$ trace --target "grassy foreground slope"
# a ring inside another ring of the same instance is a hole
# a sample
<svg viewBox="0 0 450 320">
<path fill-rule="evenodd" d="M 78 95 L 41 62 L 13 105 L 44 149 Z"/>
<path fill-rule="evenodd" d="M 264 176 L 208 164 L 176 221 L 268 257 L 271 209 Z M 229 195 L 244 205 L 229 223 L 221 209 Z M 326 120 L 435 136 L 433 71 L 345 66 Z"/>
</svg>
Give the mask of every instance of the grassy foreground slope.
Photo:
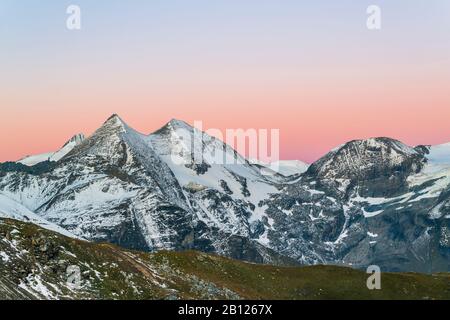
<svg viewBox="0 0 450 320">
<path fill-rule="evenodd" d="M 409 274 L 382 274 L 382 291 L 369 291 L 366 286 L 367 274 L 353 269 L 331 266 L 295 267 L 278 267 L 250 264 L 196 252 L 161 252 L 153 254 L 128 251 L 109 244 L 97 244 L 71 239 L 35 226 L 11 220 L 0 220 L 0 299 L 450 299 L 450 274 L 431 275 Z M 77 288 L 67 284 L 67 270 L 68 266 L 78 266 L 81 271 L 81 287 Z"/>
</svg>

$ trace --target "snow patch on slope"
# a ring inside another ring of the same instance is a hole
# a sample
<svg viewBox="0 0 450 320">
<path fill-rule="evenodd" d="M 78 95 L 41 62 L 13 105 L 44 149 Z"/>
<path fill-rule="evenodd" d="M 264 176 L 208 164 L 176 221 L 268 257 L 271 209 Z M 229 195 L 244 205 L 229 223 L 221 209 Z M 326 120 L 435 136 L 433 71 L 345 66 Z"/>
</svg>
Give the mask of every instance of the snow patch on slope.
<svg viewBox="0 0 450 320">
<path fill-rule="evenodd" d="M 168 165 L 182 187 L 194 184 L 224 192 L 224 181 L 232 194 L 232 198 L 250 202 L 256 206 L 250 222 L 261 219 L 265 214 L 263 209 L 258 206 L 259 202 L 268 198 L 269 194 L 278 193 L 278 189 L 262 175 L 259 169 L 254 166 L 246 159 L 225 143 L 204 133 L 182 121 L 172 120 L 164 127 L 148 137 L 148 142 L 158 154 L 161 159 Z M 203 164 L 206 168 L 204 172 L 198 173 L 193 168 L 194 162 L 198 162 L 197 156 L 202 157 Z M 243 191 L 245 183 L 249 194 Z"/>
<path fill-rule="evenodd" d="M 68 142 L 66 142 L 62 148 L 55 152 L 45 153 L 36 155 L 28 156 L 16 162 L 28 166 L 33 166 L 42 162 L 49 161 L 56 162 L 60 160 L 66 155 L 75 147 L 84 141 L 84 134 L 77 134 L 71 138 Z"/>
<path fill-rule="evenodd" d="M 51 152 L 49 153 L 45 153 L 36 155 L 28 156 L 16 162 L 28 166 L 33 166 L 37 164 L 42 162 L 49 161 L 53 155 L 55 153 Z"/>
<path fill-rule="evenodd" d="M 77 238 L 76 236 L 64 229 L 54 224 L 47 221 L 28 209 L 22 205 L 0 193 L 0 218 L 4 218 L 22 221 L 32 223 L 38 225 L 42 228 L 57 232 L 68 237 Z"/>
<path fill-rule="evenodd" d="M 273 162 L 265 166 L 287 177 L 289 176 L 301 174 L 307 171 L 310 165 L 306 163 L 301 161 L 295 160 L 282 160 L 274 162 Z"/>
</svg>

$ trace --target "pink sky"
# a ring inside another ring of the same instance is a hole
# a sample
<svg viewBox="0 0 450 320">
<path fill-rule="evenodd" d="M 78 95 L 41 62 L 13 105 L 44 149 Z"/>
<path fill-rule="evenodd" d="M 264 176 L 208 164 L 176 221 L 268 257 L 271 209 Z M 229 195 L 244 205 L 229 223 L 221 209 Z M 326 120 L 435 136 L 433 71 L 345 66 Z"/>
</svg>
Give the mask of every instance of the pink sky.
<svg viewBox="0 0 450 320">
<path fill-rule="evenodd" d="M 62 3 L 46 0 L 24 4 L 10 0 L 0 3 L 0 154 L 0 161 L 17 160 L 27 155 L 57 150 L 72 135 L 81 132 L 89 135 L 113 113 L 117 113 L 131 126 L 144 133 L 151 133 L 174 117 L 188 122 L 203 121 L 205 129 L 280 129 L 281 158 L 314 161 L 336 146 L 350 140 L 381 136 L 393 137 L 411 145 L 450 143 L 450 55 L 448 1 L 433 0 L 426 4 L 418 0 L 409 1 L 407 9 L 399 3 L 382 1 L 383 27 L 380 31 L 368 31 L 366 27 L 366 6 L 352 1 L 319 1 L 307 4 L 297 1 L 264 1 L 264 6 L 255 0 L 236 2 L 217 0 L 213 5 L 207 1 L 197 1 L 197 8 L 180 1 L 144 2 L 131 0 L 104 9 L 105 2 L 79 1 L 84 17 L 82 31 L 73 32 L 65 30 L 65 8 Z"/>
<path fill-rule="evenodd" d="M 281 159 L 298 159 L 310 162 L 323 155 L 332 148 L 349 140 L 379 136 L 387 136 L 399 139 L 411 145 L 424 144 L 438 144 L 450 141 L 450 97 L 448 89 L 450 78 L 439 68 L 430 69 L 410 68 L 408 72 L 404 70 L 382 71 L 377 77 L 372 72 L 369 77 L 362 72 L 356 71 L 339 76 L 339 70 L 325 78 L 310 78 L 306 81 L 293 78 L 279 86 L 273 81 L 258 80 L 249 84 L 244 81 L 219 84 L 208 84 L 207 77 L 194 86 L 153 85 L 148 89 L 119 81 L 111 81 L 98 86 L 94 92 L 89 90 L 90 82 L 80 84 L 75 90 L 67 90 L 72 87 L 66 83 L 56 83 L 28 90 L 26 94 L 12 90 L 2 94 L 2 105 L 10 106 L 2 114 L 0 141 L 1 151 L 0 161 L 15 160 L 27 155 L 55 150 L 75 133 L 82 132 L 89 135 L 113 113 L 117 113 L 131 126 L 144 133 L 149 133 L 159 128 L 173 117 L 192 123 L 197 120 L 203 121 L 204 128 L 233 129 L 281 129 Z"/>
</svg>

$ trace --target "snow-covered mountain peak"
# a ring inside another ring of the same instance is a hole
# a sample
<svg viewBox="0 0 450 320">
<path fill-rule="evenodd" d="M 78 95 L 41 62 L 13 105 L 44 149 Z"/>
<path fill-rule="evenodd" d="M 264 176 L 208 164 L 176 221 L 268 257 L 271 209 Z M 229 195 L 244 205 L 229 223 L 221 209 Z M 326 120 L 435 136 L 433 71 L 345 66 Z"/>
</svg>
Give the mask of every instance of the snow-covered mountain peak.
<svg viewBox="0 0 450 320">
<path fill-rule="evenodd" d="M 348 171 L 354 171 L 358 172 L 362 170 L 367 166 L 372 166 L 378 163 L 390 166 L 400 165 L 408 159 L 417 157 L 422 158 L 423 154 L 414 148 L 394 139 L 381 137 L 379 138 L 372 138 L 364 140 L 353 140 L 333 150 L 326 155 L 311 166 L 312 170 L 316 170 L 320 167 L 324 169 L 337 166 Z"/>
<path fill-rule="evenodd" d="M 346 186 L 350 184 L 353 185 L 361 183 L 365 186 L 369 183 L 376 183 L 380 186 L 386 185 L 394 187 L 399 190 L 405 187 L 405 182 L 408 175 L 417 173 L 423 168 L 426 163 L 426 159 L 424 154 L 420 149 L 411 147 L 397 140 L 389 138 L 373 138 L 365 140 L 355 140 L 347 143 L 341 147 L 332 151 L 312 165 L 308 170 L 308 174 L 330 182 L 334 184 L 337 182 L 341 185 L 340 190 L 346 190 Z M 371 192 L 386 190 L 386 187 L 380 188 L 371 186 Z"/>
<path fill-rule="evenodd" d="M 85 139 L 84 135 L 82 133 L 75 135 L 64 144 L 61 149 L 54 152 L 45 153 L 36 155 L 28 156 L 17 162 L 27 166 L 33 166 L 40 163 L 47 161 L 57 162 L 67 155 L 74 148 L 82 143 Z"/>
<path fill-rule="evenodd" d="M 209 140 L 209 136 L 185 122 L 177 119 L 172 119 L 172 120 L 155 132 L 149 135 L 149 138 L 156 148 L 162 148 L 162 153 L 169 153 L 175 155 L 179 155 L 184 154 L 189 160 L 196 144 L 201 147 L 204 139 Z"/>
<path fill-rule="evenodd" d="M 117 164 L 128 159 L 128 152 L 138 144 L 140 149 L 145 149 L 143 152 L 152 152 L 146 149 L 151 148 L 145 142 L 146 136 L 136 131 L 126 124 L 117 114 L 114 114 L 106 120 L 100 128 L 96 130 L 93 134 L 82 142 L 78 147 L 68 154 L 66 158 L 71 158 L 79 156 L 99 156 L 108 162 Z"/>
<path fill-rule="evenodd" d="M 160 129 L 149 136 L 152 145 L 156 152 L 163 156 L 166 156 L 166 160 L 193 167 L 202 168 L 200 171 L 211 165 L 242 165 L 249 164 L 247 160 L 243 157 L 231 147 L 219 139 L 204 132 L 182 121 L 174 119 Z"/>
<path fill-rule="evenodd" d="M 70 139 L 63 145 L 63 148 L 71 144 L 78 145 L 82 143 L 85 139 L 85 137 L 83 133 L 80 133 L 75 135 Z"/>
<path fill-rule="evenodd" d="M 124 123 L 123 122 L 119 115 L 117 114 L 113 114 L 103 123 L 105 124 L 109 122 L 120 122 Z"/>
<path fill-rule="evenodd" d="M 194 130 L 193 126 L 184 121 L 176 119 L 172 119 L 159 129 L 153 133 L 151 134 L 154 135 L 166 135 L 171 134 L 174 132 L 178 132 L 182 130 L 184 130 L 188 133 L 192 133 Z"/>
<path fill-rule="evenodd" d="M 386 137 L 377 137 L 373 138 L 358 140 L 354 140 L 343 144 L 331 150 L 328 154 L 336 154 L 340 152 L 345 149 L 346 150 L 353 148 L 355 148 L 363 150 L 367 150 L 373 152 L 386 150 L 391 149 L 395 151 L 400 153 L 413 155 L 420 153 L 416 149 L 405 144 L 398 140 Z"/>
<path fill-rule="evenodd" d="M 117 114 L 113 114 L 113 115 L 109 117 L 97 131 L 109 131 L 110 133 L 114 133 L 118 131 L 126 132 L 130 128 Z"/>
<path fill-rule="evenodd" d="M 392 151 L 400 154 L 409 155 L 413 155 L 418 154 L 418 151 L 411 147 L 405 144 L 400 141 L 390 138 L 384 137 L 379 137 L 375 138 L 371 138 L 362 140 L 354 140 L 349 142 L 345 144 L 340 148 L 335 151 L 338 152 L 344 149 L 349 150 L 347 149 L 355 148 L 365 151 L 377 153 L 381 153 L 385 151 Z"/>
<path fill-rule="evenodd" d="M 176 119 L 173 119 L 169 121 L 166 126 L 167 126 L 173 130 L 183 129 L 191 131 L 195 129 L 191 126 L 191 125 L 184 121 Z"/>
</svg>

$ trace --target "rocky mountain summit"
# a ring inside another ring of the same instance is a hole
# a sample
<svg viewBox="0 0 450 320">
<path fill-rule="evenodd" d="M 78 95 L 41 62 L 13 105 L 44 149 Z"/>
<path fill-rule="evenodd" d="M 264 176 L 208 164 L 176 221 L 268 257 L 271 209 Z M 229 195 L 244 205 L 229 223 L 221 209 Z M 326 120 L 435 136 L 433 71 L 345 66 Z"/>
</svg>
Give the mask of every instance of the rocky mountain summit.
<svg viewBox="0 0 450 320">
<path fill-rule="evenodd" d="M 95 242 L 109 242 L 126 248 L 153 252 L 161 250 L 196 250 L 253 262 L 272 264 L 327 264 L 351 266 L 361 269 L 376 263 L 385 271 L 416 271 L 429 273 L 450 270 L 450 145 L 410 147 L 396 140 L 385 138 L 352 141 L 332 151 L 310 166 L 299 163 L 283 163 L 290 168 L 267 176 L 268 167 L 249 161 L 223 142 L 202 132 L 179 120 L 173 120 L 151 135 L 142 134 L 129 127 L 118 115 L 113 115 L 89 138 L 78 136 L 65 144 L 62 158 L 43 158 L 29 166 L 25 162 L 0 164 L 0 216 L 31 222 L 67 235 Z"/>
<path fill-rule="evenodd" d="M 427 162 L 425 155 L 426 150 L 422 147 L 412 148 L 403 144 L 399 141 L 387 138 L 375 138 L 366 140 L 352 141 L 334 150 L 316 162 L 309 168 L 308 175 L 317 177 L 324 183 L 339 190 L 345 190 L 354 188 L 356 183 L 359 192 L 361 196 L 373 197 L 382 196 L 392 196 L 400 193 L 404 191 L 408 188 L 407 179 L 410 176 L 419 173 Z"/>
<path fill-rule="evenodd" d="M 398 271 L 404 270 L 424 272 L 443 271 L 449 270 L 450 259 L 449 234 L 449 213 L 448 209 L 450 180 L 448 163 L 450 148 L 445 146 L 411 148 L 394 139 L 379 138 L 350 142 L 332 151 L 314 164 L 296 182 L 289 184 L 278 194 L 272 196 L 265 203 L 268 207 L 267 212 L 273 223 L 268 237 L 272 248 L 306 264 L 342 264 L 361 268 L 372 264 L 379 265 L 383 270 Z"/>
</svg>

